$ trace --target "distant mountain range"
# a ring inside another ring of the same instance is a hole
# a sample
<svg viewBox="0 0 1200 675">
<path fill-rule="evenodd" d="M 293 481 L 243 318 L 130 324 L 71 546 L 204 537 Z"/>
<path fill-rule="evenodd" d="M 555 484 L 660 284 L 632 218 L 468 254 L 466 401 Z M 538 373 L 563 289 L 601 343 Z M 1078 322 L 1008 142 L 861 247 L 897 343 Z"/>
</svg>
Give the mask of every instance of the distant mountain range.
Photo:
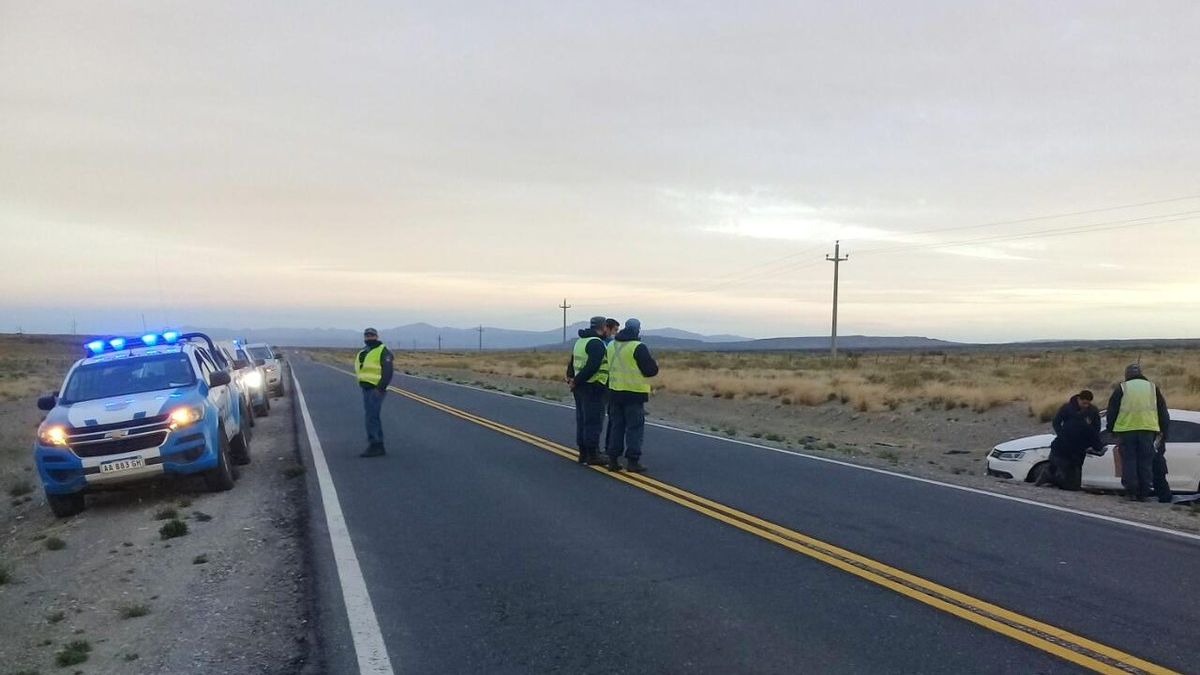
<svg viewBox="0 0 1200 675">
<path fill-rule="evenodd" d="M 642 333 L 647 344 L 660 349 L 719 351 L 778 350 L 820 350 L 829 348 L 829 336 L 752 339 L 735 335 L 706 335 L 674 328 L 647 329 Z M 239 337 L 247 341 L 299 347 L 349 347 L 361 344 L 361 334 L 358 330 L 273 328 L 253 330 L 249 329 L 204 328 L 184 327 L 187 331 L 196 330 L 206 332 L 218 339 Z M 439 327 L 422 322 L 399 327 L 378 327 L 385 342 L 395 350 L 432 350 L 440 348 L 449 351 L 480 349 L 481 337 L 478 329 Z M 534 331 L 515 330 L 484 326 L 482 333 L 482 348 L 486 350 L 519 349 L 560 349 L 564 347 L 562 330 Z M 885 337 L 848 335 L 839 337 L 839 348 L 846 350 L 936 348 L 963 346 L 963 344 L 922 337 Z M 568 344 L 575 339 L 580 329 L 586 328 L 586 322 L 578 322 L 567 327 Z"/>
</svg>

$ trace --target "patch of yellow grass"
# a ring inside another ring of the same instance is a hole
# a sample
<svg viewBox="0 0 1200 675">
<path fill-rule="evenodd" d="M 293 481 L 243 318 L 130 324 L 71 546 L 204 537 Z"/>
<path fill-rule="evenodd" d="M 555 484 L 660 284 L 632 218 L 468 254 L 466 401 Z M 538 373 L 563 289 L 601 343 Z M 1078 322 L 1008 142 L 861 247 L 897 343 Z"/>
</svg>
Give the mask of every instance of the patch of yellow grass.
<svg viewBox="0 0 1200 675">
<path fill-rule="evenodd" d="M 787 405 L 817 405 L 835 399 L 863 412 L 896 409 L 908 404 L 981 412 L 1009 404 L 1025 404 L 1032 416 L 1047 420 L 1064 400 L 1084 387 L 1094 391 L 1098 405 L 1104 407 L 1126 364 L 1140 360 L 1146 376 L 1158 383 L 1172 408 L 1200 409 L 1200 349 L 1186 348 L 1132 349 L 1073 349 L 1004 351 L 886 352 L 848 355 L 832 370 L 824 354 L 786 352 L 752 353 L 666 351 L 655 353 L 662 370 L 654 382 L 657 391 L 693 396 L 732 399 L 771 399 Z M 469 353 L 397 352 L 398 366 L 412 371 L 451 369 L 535 380 L 556 381 L 563 377 L 569 354 L 564 350 Z M 318 350 L 348 363 L 353 350 Z"/>
</svg>

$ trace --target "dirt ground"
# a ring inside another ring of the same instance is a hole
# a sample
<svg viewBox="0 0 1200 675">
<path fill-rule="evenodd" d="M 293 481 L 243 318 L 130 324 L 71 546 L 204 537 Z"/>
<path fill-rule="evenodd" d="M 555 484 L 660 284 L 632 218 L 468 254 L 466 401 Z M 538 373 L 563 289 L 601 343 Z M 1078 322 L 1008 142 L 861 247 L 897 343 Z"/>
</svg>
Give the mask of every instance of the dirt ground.
<svg viewBox="0 0 1200 675">
<path fill-rule="evenodd" d="M 206 672 L 229 674 L 298 673 L 303 669 L 310 642 L 303 478 L 299 476 L 291 398 L 276 398 L 269 417 L 258 419 L 251 446 L 252 464 L 241 467 L 241 477 L 233 491 L 208 494 L 199 478 L 156 483 L 131 491 L 91 496 L 85 513 L 62 521 L 52 517 L 32 468 L 29 446 L 40 416 L 31 399 L 0 404 L 0 482 L 6 497 L 0 508 L 0 561 L 8 575 L 0 590 L 0 673 L 167 674 Z M 187 526 L 187 535 L 163 541 L 159 529 L 168 521 L 155 518 L 171 508 Z M 64 668 L 56 664 L 57 656 L 76 640 L 89 647 L 86 662 Z"/>
<path fill-rule="evenodd" d="M 778 400 L 700 397 L 667 393 L 654 395 L 646 409 L 651 420 L 673 426 L 802 452 L 1072 508 L 1182 530 L 1200 532 L 1200 506 L 1129 503 L 1112 494 L 1083 492 L 1073 493 L 985 476 L 985 456 L 996 443 L 1023 436 L 1049 432 L 1049 425 L 1031 416 L 1027 404 L 1016 403 L 981 412 L 962 407 L 904 404 L 894 410 L 859 412 L 850 404 L 834 401 L 815 406 L 783 405 Z M 570 404 L 566 385 L 526 378 L 481 374 L 474 371 L 431 368 L 408 368 L 411 374 Z"/>
</svg>

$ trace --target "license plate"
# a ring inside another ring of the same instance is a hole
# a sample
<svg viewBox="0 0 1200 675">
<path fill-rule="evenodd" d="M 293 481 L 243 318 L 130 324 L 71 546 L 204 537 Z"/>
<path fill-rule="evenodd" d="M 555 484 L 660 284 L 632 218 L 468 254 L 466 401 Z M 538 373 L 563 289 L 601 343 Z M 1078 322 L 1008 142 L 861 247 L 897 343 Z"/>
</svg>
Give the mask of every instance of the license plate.
<svg viewBox="0 0 1200 675">
<path fill-rule="evenodd" d="M 100 472 L 103 474 L 127 471 L 144 467 L 144 460 L 140 457 L 133 457 L 124 459 L 109 461 L 100 465 Z"/>
</svg>

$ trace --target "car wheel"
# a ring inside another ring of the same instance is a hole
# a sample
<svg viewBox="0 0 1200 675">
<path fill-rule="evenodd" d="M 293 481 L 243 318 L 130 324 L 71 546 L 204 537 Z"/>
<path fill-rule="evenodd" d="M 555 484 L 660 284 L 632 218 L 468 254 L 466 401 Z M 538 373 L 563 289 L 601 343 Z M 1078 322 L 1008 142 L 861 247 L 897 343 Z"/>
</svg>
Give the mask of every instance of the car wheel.
<svg viewBox="0 0 1200 675">
<path fill-rule="evenodd" d="M 1036 464 L 1030 471 L 1026 481 L 1036 483 L 1041 480 L 1049 478 L 1049 461 L 1043 461 Z"/>
<path fill-rule="evenodd" d="M 60 495 L 47 493 L 46 495 L 49 506 L 56 517 L 64 518 L 76 515 L 85 510 L 86 505 L 85 500 L 85 496 L 83 492 L 71 493 L 73 494 Z"/>
<path fill-rule="evenodd" d="M 218 462 L 217 466 L 203 473 L 203 477 L 208 490 L 213 492 L 229 490 L 233 488 L 235 479 L 233 467 L 230 462 L 230 444 L 225 434 L 223 426 L 218 429 Z"/>
<path fill-rule="evenodd" d="M 256 425 L 255 416 L 251 414 L 252 408 L 250 402 L 247 400 L 242 400 L 243 424 L 252 428 Z"/>
<path fill-rule="evenodd" d="M 230 458 L 235 465 L 245 465 L 250 463 L 250 437 L 248 431 L 243 427 L 230 443 Z"/>
<path fill-rule="evenodd" d="M 282 379 L 275 389 L 275 395 L 281 398 L 285 396 L 285 385 Z"/>
</svg>

